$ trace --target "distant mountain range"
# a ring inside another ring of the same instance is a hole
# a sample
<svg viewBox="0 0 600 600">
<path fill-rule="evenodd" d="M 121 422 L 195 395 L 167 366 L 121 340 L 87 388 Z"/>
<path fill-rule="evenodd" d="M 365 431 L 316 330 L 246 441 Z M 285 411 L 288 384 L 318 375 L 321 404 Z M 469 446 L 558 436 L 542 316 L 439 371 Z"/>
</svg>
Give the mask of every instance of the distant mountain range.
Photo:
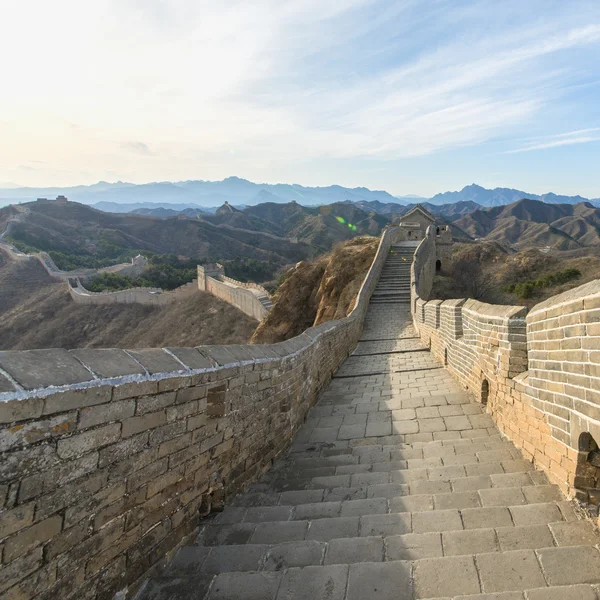
<svg viewBox="0 0 600 600">
<path fill-rule="evenodd" d="M 509 248 L 520 249 L 531 247 L 551 247 L 557 250 L 570 250 L 583 247 L 600 245 L 600 210 L 587 201 L 574 205 L 566 204 L 550 204 L 535 200 L 523 199 L 509 205 L 478 209 L 469 213 L 454 221 L 452 226 L 459 228 L 475 240 L 497 242 Z"/>
<path fill-rule="evenodd" d="M 539 195 L 508 188 L 496 188 L 492 190 L 484 188 L 475 184 L 464 187 L 461 191 L 440 193 L 429 199 L 429 203 L 436 205 L 440 205 L 467 201 L 474 202 L 480 205 L 489 207 L 496 206 L 507 205 L 522 199 L 540 200 L 549 204 L 577 204 L 583 202 L 600 203 L 600 199 L 591 200 L 580 196 L 566 196 L 549 193 Z"/>
<path fill-rule="evenodd" d="M 67 188 L 32 188 L 0 189 L 0 201 L 4 204 L 22 201 L 31 201 L 41 197 L 51 198 L 61 194 L 73 201 L 94 205 L 100 209 L 106 210 L 109 203 L 114 203 L 113 210 L 124 204 L 137 204 L 136 208 L 156 208 L 156 204 L 164 206 L 174 204 L 183 205 L 182 208 L 200 208 L 220 206 L 226 201 L 237 206 L 242 205 L 254 205 L 266 202 L 286 203 L 294 201 L 306 206 L 324 205 L 342 201 L 378 200 L 384 202 L 402 202 L 403 198 L 397 198 L 384 191 L 373 191 L 366 188 L 347 188 L 335 185 L 326 187 L 307 187 L 296 184 L 258 184 L 236 177 L 230 177 L 222 181 L 202 181 L 164 182 L 143 184 L 139 185 L 121 182 L 112 183 L 102 182 L 89 186 L 79 186 Z M 413 196 L 405 199 L 414 201 Z"/>
<path fill-rule="evenodd" d="M 266 202 L 283 203 L 294 201 L 304 206 L 326 205 L 338 202 L 350 201 L 356 205 L 383 214 L 397 213 L 399 206 L 411 206 L 418 202 L 433 206 L 467 202 L 486 207 L 506 205 L 525 198 L 539 200 L 551 204 L 576 204 L 587 201 L 600 207 L 600 198 L 589 199 L 578 196 L 564 196 L 551 193 L 539 195 L 508 188 L 487 189 L 475 184 L 469 185 L 459 191 L 440 193 L 429 199 L 415 195 L 395 196 L 385 191 L 371 190 L 365 187 L 349 188 L 336 185 L 325 187 L 308 187 L 296 184 L 258 184 L 236 177 L 230 177 L 220 181 L 208 181 L 196 180 L 177 182 L 161 182 L 142 184 L 101 182 L 88 186 L 37 188 L 0 188 L 0 205 L 33 200 L 40 197 L 52 198 L 61 194 L 67 196 L 70 200 L 90 205 L 107 212 L 132 212 L 138 209 L 166 208 L 170 210 L 181 211 L 189 208 L 213 212 L 226 202 L 237 207 L 252 206 Z M 384 209 L 379 205 L 393 205 Z"/>
</svg>

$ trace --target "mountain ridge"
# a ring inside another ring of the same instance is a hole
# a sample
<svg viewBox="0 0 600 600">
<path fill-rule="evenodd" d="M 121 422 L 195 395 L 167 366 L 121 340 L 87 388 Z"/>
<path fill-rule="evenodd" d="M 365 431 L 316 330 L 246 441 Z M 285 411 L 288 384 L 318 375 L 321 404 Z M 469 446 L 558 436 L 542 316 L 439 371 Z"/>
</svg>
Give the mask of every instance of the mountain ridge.
<svg viewBox="0 0 600 600">
<path fill-rule="evenodd" d="M 488 189 L 476 184 L 471 184 L 458 191 L 447 191 L 428 198 L 412 195 L 393 195 L 384 190 L 371 190 L 365 187 L 350 188 L 337 185 L 315 187 L 281 183 L 256 183 L 233 176 L 220 181 L 190 180 L 175 182 L 168 181 L 138 184 L 119 181 L 113 183 L 102 181 L 86 186 L 33 188 L 29 187 L 0 189 L 0 205 L 16 202 L 31 201 L 40 197 L 67 196 L 70 200 L 117 212 L 130 212 L 119 210 L 120 206 L 137 204 L 136 208 L 152 208 L 152 203 L 168 208 L 175 208 L 167 205 L 176 204 L 184 208 L 213 209 L 227 202 L 233 205 L 255 205 L 266 201 L 281 203 L 295 201 L 306 206 L 326 205 L 347 200 L 354 202 L 377 202 L 402 206 L 424 203 L 437 206 L 459 202 L 472 202 L 489 207 L 509 204 L 524 198 L 544 201 L 549 204 L 576 204 L 588 201 L 600 207 L 600 198 L 590 199 L 578 195 L 568 196 L 553 193 L 535 194 L 512 188 L 502 188 Z"/>
</svg>

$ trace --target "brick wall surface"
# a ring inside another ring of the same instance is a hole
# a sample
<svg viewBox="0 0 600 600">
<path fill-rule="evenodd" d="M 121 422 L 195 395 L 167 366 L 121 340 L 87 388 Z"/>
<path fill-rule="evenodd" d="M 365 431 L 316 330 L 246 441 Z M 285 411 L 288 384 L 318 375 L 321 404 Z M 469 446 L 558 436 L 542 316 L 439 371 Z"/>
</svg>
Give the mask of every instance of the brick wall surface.
<svg viewBox="0 0 600 600">
<path fill-rule="evenodd" d="M 255 480 L 284 451 L 322 388 L 354 347 L 360 335 L 368 301 L 396 233 L 394 228 L 384 231 L 376 257 L 361 289 L 355 310 L 343 320 L 328 322 L 280 344 L 134 350 L 105 349 L 47 350 L 0 353 L 0 598 L 104 599 L 136 581 L 198 527 L 199 518 Z"/>
<path fill-rule="evenodd" d="M 435 240 L 427 237 L 417 249 L 412 270 L 412 293 L 411 304 L 414 323 L 421 338 L 447 367 L 461 385 L 472 392 L 479 401 L 487 401 L 488 409 L 503 433 L 518 445 L 526 457 L 547 473 L 552 482 L 558 484 L 565 493 L 585 501 L 585 494 L 580 491 L 585 482 L 587 452 L 580 452 L 580 435 L 588 432 L 600 443 L 600 280 L 576 288 L 537 305 L 527 314 L 526 308 L 515 306 L 497 306 L 466 299 L 424 301 L 418 290 L 427 290 L 434 273 L 431 257 L 435 255 Z M 424 277 L 425 285 L 420 284 L 419 277 Z"/>
</svg>

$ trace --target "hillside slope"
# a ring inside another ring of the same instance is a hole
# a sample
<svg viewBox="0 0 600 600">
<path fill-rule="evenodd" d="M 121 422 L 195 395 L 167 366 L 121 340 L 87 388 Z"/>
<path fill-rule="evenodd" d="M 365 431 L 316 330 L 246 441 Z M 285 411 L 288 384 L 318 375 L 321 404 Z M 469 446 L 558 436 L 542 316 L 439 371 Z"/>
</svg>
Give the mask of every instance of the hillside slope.
<svg viewBox="0 0 600 600">
<path fill-rule="evenodd" d="M 288 272 L 274 300 L 274 306 L 266 319 L 262 321 L 251 339 L 251 343 L 273 343 L 285 340 L 300 334 L 306 329 L 330 320 L 343 318 L 353 309 L 356 297 L 375 255 L 379 241 L 378 238 L 364 236 L 337 245 L 331 253 L 322 256 L 312 262 L 301 262 Z"/>
<path fill-rule="evenodd" d="M 58 347 L 68 348 L 87 347 L 120 347 L 124 348 L 178 346 L 191 346 L 207 344 L 247 343 L 258 323 L 234 307 L 207 293 L 199 293 L 187 299 L 162 307 L 153 307 L 136 304 L 123 304 L 96 306 L 78 305 L 73 302 L 64 284 L 51 279 L 36 259 L 18 265 L 9 261 L 0 252 L 0 350 L 17 350 Z"/>
<path fill-rule="evenodd" d="M 583 247 L 600 245 L 600 210 L 587 202 L 572 205 L 568 204 L 546 204 L 540 201 L 524 199 L 509 205 L 476 210 L 458 219 L 454 224 L 472 237 L 484 241 L 497 242 L 515 249 L 549 246 L 559 250 L 567 250 Z"/>
<path fill-rule="evenodd" d="M 550 297 L 598 278 L 600 271 L 600 247 L 579 248 L 575 250 L 542 252 L 534 248 L 529 248 L 519 252 L 509 252 L 500 244 L 493 242 L 483 242 L 472 244 L 456 244 L 453 249 L 452 262 L 436 276 L 431 298 L 443 299 L 470 297 L 493 304 L 522 305 L 530 307 Z"/>
<path fill-rule="evenodd" d="M 24 205 L 29 211 L 20 223 L 15 224 L 11 231 L 11 239 L 41 250 L 98 255 L 125 250 L 182 255 L 207 260 L 232 259 L 237 256 L 286 264 L 306 258 L 310 253 L 310 248 L 305 244 L 296 244 L 257 232 L 218 228 L 207 222 L 196 219 L 160 218 L 135 214 L 118 214 L 106 213 L 81 204 L 70 202 L 64 206 L 50 201 L 37 201 Z M 7 218 L 8 208 L 0 209 L 0 222 Z"/>
</svg>

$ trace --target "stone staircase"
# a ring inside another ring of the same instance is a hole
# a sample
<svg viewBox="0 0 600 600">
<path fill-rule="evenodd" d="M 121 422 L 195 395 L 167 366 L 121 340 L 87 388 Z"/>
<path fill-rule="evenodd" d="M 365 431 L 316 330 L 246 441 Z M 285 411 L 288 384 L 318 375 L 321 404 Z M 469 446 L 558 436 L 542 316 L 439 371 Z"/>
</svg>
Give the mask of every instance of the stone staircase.
<svg viewBox="0 0 600 600">
<path fill-rule="evenodd" d="M 600 540 L 593 526 L 519 452 L 512 443 L 503 439 L 484 407 L 465 394 L 414 334 L 408 304 L 400 300 L 383 301 L 373 296 L 361 340 L 312 409 L 288 453 L 247 492 L 231 500 L 223 511 L 204 520 L 194 544 L 180 548 L 163 574 L 148 581 L 137 597 L 144 600 L 599 600 L 600 596 Z M 391 252 L 384 273 L 399 273 L 401 252 Z"/>
<path fill-rule="evenodd" d="M 410 267 L 415 248 L 411 245 L 405 245 L 399 244 L 392 246 L 377 285 L 372 295 L 371 300 L 371 304 L 385 304 L 410 303 Z"/>
<path fill-rule="evenodd" d="M 259 296 L 258 299 L 259 301 L 265 308 L 266 309 L 270 311 L 273 306 L 273 302 L 271 300 L 268 296 Z"/>
</svg>

